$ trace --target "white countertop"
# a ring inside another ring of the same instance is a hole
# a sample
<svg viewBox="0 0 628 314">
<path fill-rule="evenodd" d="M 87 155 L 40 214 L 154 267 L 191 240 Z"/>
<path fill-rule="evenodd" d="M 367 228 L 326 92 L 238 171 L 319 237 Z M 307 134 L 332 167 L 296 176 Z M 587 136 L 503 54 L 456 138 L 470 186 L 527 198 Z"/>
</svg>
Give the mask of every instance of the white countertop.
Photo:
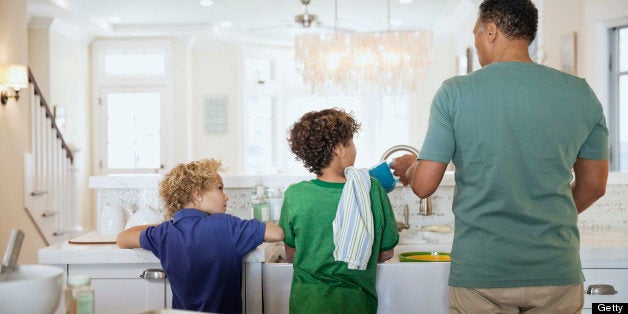
<svg viewBox="0 0 628 314">
<path fill-rule="evenodd" d="M 106 264 L 129 263 L 160 263 L 159 259 L 151 252 L 140 248 L 134 249 L 121 249 L 115 244 L 72 244 L 65 240 L 64 242 L 43 248 L 38 251 L 38 263 L 43 264 Z M 244 262 L 263 262 L 265 258 L 264 243 L 244 257 Z"/>
<path fill-rule="evenodd" d="M 99 264 L 122 263 L 159 263 L 158 259 L 150 252 L 143 249 L 120 249 L 114 244 L 71 244 L 66 242 L 50 246 L 39 250 L 38 255 L 38 262 L 44 264 Z M 584 268 L 628 268 L 628 228 L 623 229 L 599 230 L 581 230 L 581 260 Z M 264 243 L 245 257 L 245 262 L 263 262 L 265 258 L 265 247 L 270 244 Z M 446 243 L 434 245 L 422 245 L 420 250 L 450 251 L 451 245 Z"/>
</svg>

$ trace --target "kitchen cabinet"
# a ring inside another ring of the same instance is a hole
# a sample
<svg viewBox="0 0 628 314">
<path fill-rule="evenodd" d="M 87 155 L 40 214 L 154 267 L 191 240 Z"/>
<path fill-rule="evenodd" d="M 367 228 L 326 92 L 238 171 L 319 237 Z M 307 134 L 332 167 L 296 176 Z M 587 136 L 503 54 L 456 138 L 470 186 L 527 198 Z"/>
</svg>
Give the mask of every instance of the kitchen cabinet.
<svg viewBox="0 0 628 314">
<path fill-rule="evenodd" d="M 68 276 L 76 274 L 84 274 L 91 277 L 91 285 L 95 292 L 95 313 L 138 313 L 158 309 L 171 308 L 171 294 L 170 287 L 159 264 L 68 264 Z"/>
<path fill-rule="evenodd" d="M 95 301 L 96 313 L 139 313 L 157 309 L 172 308 L 172 293 L 168 280 L 162 275 L 159 260 L 149 251 L 141 249 L 120 249 L 114 244 L 72 244 L 68 242 L 63 242 L 38 250 L 39 263 L 58 266 L 66 270 L 64 277 L 76 274 L 85 274 L 92 278 L 91 286 L 95 291 Z M 261 265 L 265 258 L 264 243 L 244 257 L 243 286 L 242 296 L 246 313 L 262 313 Z M 55 314 L 65 313 L 65 307 L 63 297 Z M 143 273 L 145 278 L 140 278 Z"/>
<path fill-rule="evenodd" d="M 586 292 L 589 286 L 594 285 L 610 285 L 618 293 L 614 294 L 585 294 L 585 300 L 583 313 L 592 313 L 592 303 L 620 303 L 628 301 L 628 268 L 584 268 L 583 271 L 585 278 L 584 287 Z M 605 291 L 600 292 L 605 293 Z"/>
</svg>

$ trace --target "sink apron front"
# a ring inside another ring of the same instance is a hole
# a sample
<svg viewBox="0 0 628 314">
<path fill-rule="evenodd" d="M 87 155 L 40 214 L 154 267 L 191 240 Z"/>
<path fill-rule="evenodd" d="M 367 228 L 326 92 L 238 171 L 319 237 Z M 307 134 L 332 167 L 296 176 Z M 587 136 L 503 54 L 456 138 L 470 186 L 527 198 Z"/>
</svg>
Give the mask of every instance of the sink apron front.
<svg viewBox="0 0 628 314">
<path fill-rule="evenodd" d="M 378 296 L 378 313 L 449 313 L 448 307 L 449 299 L 447 282 L 449 274 L 450 262 L 427 262 L 403 263 L 394 261 L 378 265 L 376 284 Z M 280 263 L 263 263 L 262 268 L 262 276 L 264 313 L 275 313 L 280 314 L 289 312 L 289 298 L 293 271 L 292 264 Z"/>
</svg>

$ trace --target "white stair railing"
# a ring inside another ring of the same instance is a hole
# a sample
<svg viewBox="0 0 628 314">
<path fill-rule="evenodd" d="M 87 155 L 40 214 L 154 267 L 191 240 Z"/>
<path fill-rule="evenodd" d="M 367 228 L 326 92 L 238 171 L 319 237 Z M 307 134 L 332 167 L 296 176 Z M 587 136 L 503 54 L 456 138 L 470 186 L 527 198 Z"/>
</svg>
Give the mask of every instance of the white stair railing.
<svg viewBox="0 0 628 314">
<path fill-rule="evenodd" d="M 78 220 L 80 216 L 77 206 L 75 179 L 74 157 L 55 121 L 54 116 L 43 96 L 32 74 L 29 69 L 29 76 L 31 95 L 31 152 L 27 152 L 24 157 L 25 189 L 25 208 L 47 245 L 53 244 L 69 239 L 82 231 Z"/>
</svg>

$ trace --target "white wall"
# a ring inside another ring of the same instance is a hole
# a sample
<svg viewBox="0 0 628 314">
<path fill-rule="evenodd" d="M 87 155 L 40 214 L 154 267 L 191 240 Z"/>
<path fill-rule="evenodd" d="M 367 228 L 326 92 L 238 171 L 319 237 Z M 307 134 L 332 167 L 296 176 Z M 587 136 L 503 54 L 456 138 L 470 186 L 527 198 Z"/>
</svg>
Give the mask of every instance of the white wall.
<svg viewBox="0 0 628 314">
<path fill-rule="evenodd" d="M 50 82 L 49 84 L 51 62 L 48 54 L 50 50 L 49 43 L 50 38 L 49 33 L 49 28 L 52 20 L 48 19 L 38 19 L 36 18 L 31 20 L 28 30 L 28 52 L 29 66 L 35 78 L 42 93 L 47 97 L 50 95 Z"/>
<path fill-rule="evenodd" d="M 88 42 L 81 38 L 70 38 L 61 33 L 53 24 L 50 34 L 50 48 L 49 52 L 50 68 L 50 93 L 47 99 L 51 110 L 56 106 L 63 106 L 66 110 L 66 124 L 63 133 L 64 139 L 69 146 L 78 149 L 73 152 L 76 183 L 76 204 L 81 212 L 81 225 L 91 228 L 93 219 L 93 209 L 87 180 L 91 172 L 91 128 L 89 99 L 90 81 L 88 68 L 89 60 Z"/>
<path fill-rule="evenodd" d="M 172 137 L 169 141 L 173 143 L 172 149 L 170 149 L 167 159 L 173 163 L 188 162 L 192 160 L 195 145 L 194 144 L 193 127 L 194 99 L 193 94 L 192 81 L 194 74 L 194 65 L 192 61 L 192 53 L 196 40 L 192 37 L 181 37 L 174 40 L 172 48 L 173 69 L 173 106 L 168 114 L 171 118 L 171 130 L 170 134 Z M 168 168 L 172 168 L 175 164 L 171 164 Z"/>
<path fill-rule="evenodd" d="M 0 221 L 0 252 L 4 252 L 12 229 L 20 229 L 26 234 L 18 260 L 18 264 L 37 263 L 37 250 L 45 246 L 44 241 L 39 237 L 36 229 L 30 220 L 24 208 L 23 152 L 30 150 L 30 102 L 29 89 L 23 89 L 19 101 L 10 100 L 6 105 L 0 105 L 0 209 L 2 217 Z M 28 64 L 28 50 L 26 18 L 26 0 L 1 0 L 0 5 L 0 64 Z"/>
<path fill-rule="evenodd" d="M 412 94 L 412 106 L 411 110 L 412 120 L 410 143 L 391 143 L 391 146 L 399 144 L 406 144 L 421 149 L 427 130 L 429 119 L 429 114 L 432 100 L 436 92 L 441 85 L 443 81 L 452 76 L 456 75 L 456 52 L 454 40 L 448 38 L 435 41 L 435 52 L 432 67 L 428 70 L 424 79 L 419 84 L 418 90 Z"/>
<path fill-rule="evenodd" d="M 241 173 L 242 155 L 241 142 L 243 137 L 241 115 L 242 102 L 240 92 L 240 50 L 238 46 L 230 43 L 201 43 L 194 49 L 193 56 L 193 128 L 191 136 L 193 140 L 193 159 L 210 158 L 222 158 L 224 166 L 229 167 L 229 173 Z M 227 95 L 227 113 L 228 125 L 226 134 L 206 134 L 204 127 L 204 96 Z M 187 139 L 174 139 L 181 142 Z"/>
<path fill-rule="evenodd" d="M 546 54 L 546 59 L 544 64 L 554 68 L 559 69 L 561 64 L 560 55 L 561 37 L 576 31 L 577 53 L 577 61 L 583 61 L 582 55 L 579 53 L 585 45 L 583 33 L 584 27 L 584 0 L 544 0 L 542 10 L 543 14 L 542 19 L 543 28 L 541 29 L 543 41 L 540 47 Z M 584 72 L 582 69 L 582 63 L 578 62 L 576 75 L 581 76 Z"/>
</svg>

